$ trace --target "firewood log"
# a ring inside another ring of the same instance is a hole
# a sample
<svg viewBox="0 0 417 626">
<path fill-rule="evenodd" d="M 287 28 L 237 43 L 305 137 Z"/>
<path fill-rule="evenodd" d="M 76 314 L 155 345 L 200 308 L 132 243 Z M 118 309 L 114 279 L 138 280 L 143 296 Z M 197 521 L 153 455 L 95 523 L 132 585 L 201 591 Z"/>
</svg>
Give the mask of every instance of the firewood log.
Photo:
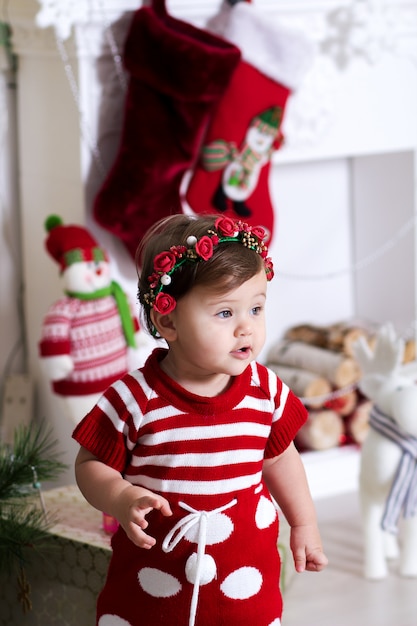
<svg viewBox="0 0 417 626">
<path fill-rule="evenodd" d="M 357 405 L 353 412 L 345 418 L 345 427 L 346 435 L 355 443 L 361 445 L 365 440 L 369 430 L 369 417 L 372 406 L 372 401 L 363 398 Z"/>
<path fill-rule="evenodd" d="M 352 345 L 362 336 L 368 339 L 368 332 L 363 328 L 356 326 L 351 326 L 345 323 L 338 323 L 329 327 L 328 334 L 328 343 L 327 348 L 335 351 L 342 352 L 349 357 L 353 357 Z"/>
<path fill-rule="evenodd" d="M 360 376 L 360 370 L 358 365 L 355 360 L 342 354 L 337 353 L 300 342 L 293 342 L 283 340 L 272 347 L 268 355 L 267 362 L 272 363 L 290 366 L 310 371 L 321 377 L 325 378 L 333 385 L 338 388 L 344 387 L 357 382 Z"/>
<path fill-rule="evenodd" d="M 306 406 L 313 408 L 322 408 L 327 398 L 331 391 L 331 385 L 326 379 L 315 374 L 309 371 L 287 366 L 272 363 L 268 365 L 277 375 L 283 382 L 287 384 L 294 393 L 301 398 Z"/>
<path fill-rule="evenodd" d="M 342 417 L 334 411 L 327 409 L 310 411 L 308 419 L 298 432 L 295 439 L 296 446 L 303 450 L 314 450 L 316 451 L 329 449 L 338 446 L 344 434 L 344 423 Z"/>
<path fill-rule="evenodd" d="M 328 330 L 327 328 L 305 323 L 289 328 L 284 335 L 284 339 L 287 339 L 291 341 L 298 341 L 319 347 L 326 348 L 328 347 Z"/>
<path fill-rule="evenodd" d="M 369 333 L 365 328 L 345 322 L 341 322 L 326 326 L 319 326 L 306 323 L 291 327 L 284 333 L 284 339 L 294 341 L 298 341 L 337 352 L 342 352 L 348 356 L 353 357 L 352 344 L 362 336 L 368 337 Z"/>
<path fill-rule="evenodd" d="M 405 346 L 403 360 L 404 363 L 408 363 L 414 361 L 416 358 L 416 351 L 415 340 L 409 340 L 405 342 Z"/>
</svg>

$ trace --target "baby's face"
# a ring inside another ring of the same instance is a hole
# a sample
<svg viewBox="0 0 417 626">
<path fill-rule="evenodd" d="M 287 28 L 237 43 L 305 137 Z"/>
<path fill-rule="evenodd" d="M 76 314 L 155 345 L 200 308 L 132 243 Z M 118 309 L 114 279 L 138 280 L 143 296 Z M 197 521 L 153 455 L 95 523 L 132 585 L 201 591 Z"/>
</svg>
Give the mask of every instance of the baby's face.
<svg viewBox="0 0 417 626">
<path fill-rule="evenodd" d="M 265 338 L 265 310 L 267 283 L 264 269 L 240 286 L 228 292 L 219 294 L 202 286 L 195 287 L 177 302 L 177 306 L 171 315 L 175 331 L 174 341 L 170 342 L 170 349 L 174 350 L 176 359 L 180 358 L 199 375 L 220 373 L 235 376 L 241 374 L 250 362 L 257 358 L 264 344 Z"/>
</svg>

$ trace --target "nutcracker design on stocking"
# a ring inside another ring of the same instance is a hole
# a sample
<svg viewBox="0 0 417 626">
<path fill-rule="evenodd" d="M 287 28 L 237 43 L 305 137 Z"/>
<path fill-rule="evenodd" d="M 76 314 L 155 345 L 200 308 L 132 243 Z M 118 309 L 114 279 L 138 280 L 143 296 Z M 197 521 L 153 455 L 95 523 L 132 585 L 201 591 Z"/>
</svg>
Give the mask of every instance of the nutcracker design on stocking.
<svg viewBox="0 0 417 626">
<path fill-rule="evenodd" d="M 287 28 L 259 12 L 253 4 L 239 1 L 235 6 L 225 5 L 216 17 L 208 24 L 208 28 L 235 45 L 241 50 L 242 56 L 226 90 L 215 109 L 205 136 L 197 165 L 192 173 L 185 197 L 186 202 L 191 210 L 196 213 L 224 212 L 232 218 L 243 217 L 248 221 L 262 225 L 269 235 L 268 240 L 272 238 L 274 223 L 274 212 L 269 192 L 269 171 L 273 152 L 281 147 L 283 140 L 282 125 L 288 98 L 298 86 L 310 65 L 313 54 L 313 46 L 303 33 Z"/>
<path fill-rule="evenodd" d="M 216 210 L 223 212 L 227 210 L 230 202 L 233 211 L 240 217 L 251 217 L 252 211 L 245 202 L 253 192 L 257 185 L 262 167 L 270 161 L 276 142 L 280 140 L 280 125 L 282 117 L 282 108 L 274 106 L 254 118 L 248 127 L 243 144 L 239 149 L 234 142 L 228 142 L 224 140 L 215 141 L 203 147 L 202 154 L 203 167 L 209 172 L 222 169 L 222 177 L 212 199 L 212 203 Z"/>
</svg>

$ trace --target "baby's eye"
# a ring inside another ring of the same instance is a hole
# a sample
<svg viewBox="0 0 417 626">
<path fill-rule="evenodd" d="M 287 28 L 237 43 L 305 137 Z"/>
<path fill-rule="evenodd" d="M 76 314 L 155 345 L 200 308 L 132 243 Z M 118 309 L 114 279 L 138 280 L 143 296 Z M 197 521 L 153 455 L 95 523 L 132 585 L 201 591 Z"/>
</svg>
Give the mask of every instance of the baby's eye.
<svg viewBox="0 0 417 626">
<path fill-rule="evenodd" d="M 252 308 L 252 314 L 254 315 L 258 315 L 260 314 L 262 310 L 262 306 L 257 306 Z"/>
<path fill-rule="evenodd" d="M 218 313 L 217 316 L 223 319 L 231 317 L 232 314 L 231 311 L 227 310 L 223 310 Z"/>
</svg>

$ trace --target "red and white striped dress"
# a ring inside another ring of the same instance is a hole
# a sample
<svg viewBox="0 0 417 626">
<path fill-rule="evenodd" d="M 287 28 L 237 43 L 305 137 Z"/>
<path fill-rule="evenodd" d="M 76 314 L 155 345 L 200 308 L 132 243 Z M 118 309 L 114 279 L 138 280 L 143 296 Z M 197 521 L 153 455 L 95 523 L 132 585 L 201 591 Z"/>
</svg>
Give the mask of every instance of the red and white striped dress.
<svg viewBox="0 0 417 626">
<path fill-rule="evenodd" d="M 305 407 L 271 370 L 254 362 L 218 397 L 202 397 L 188 392 L 167 376 L 158 365 L 167 351 L 158 348 L 151 355 L 143 368 L 126 375 L 110 387 L 92 410 L 76 428 L 73 436 L 83 446 L 105 463 L 120 471 L 128 481 L 164 495 L 171 504 L 173 517 L 164 517 L 155 510 L 148 516 L 149 532 L 158 542 L 150 551 L 133 546 L 120 527 L 112 541 L 113 553 L 106 583 L 98 601 L 97 626 L 156 626 L 160 624 L 174 624 L 178 626 L 247 625 L 254 626 L 279 626 L 282 610 L 282 602 L 279 586 L 280 563 L 277 549 L 278 517 L 262 478 L 262 459 L 278 455 L 286 449 L 307 417 Z"/>
</svg>

